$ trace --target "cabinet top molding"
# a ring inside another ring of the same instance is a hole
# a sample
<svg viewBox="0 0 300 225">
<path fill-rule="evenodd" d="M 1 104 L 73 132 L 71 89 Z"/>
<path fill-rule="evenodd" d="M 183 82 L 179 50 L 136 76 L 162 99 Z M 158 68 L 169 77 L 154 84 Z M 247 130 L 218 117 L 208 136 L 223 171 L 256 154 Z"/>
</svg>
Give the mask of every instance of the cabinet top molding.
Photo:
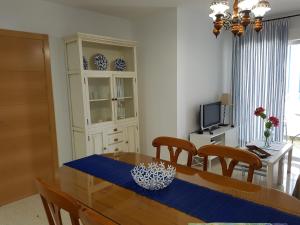
<svg viewBox="0 0 300 225">
<path fill-rule="evenodd" d="M 100 43 L 110 45 L 122 46 L 131 47 L 135 47 L 137 44 L 137 42 L 135 41 L 123 39 L 120 39 L 106 36 L 94 35 L 93 34 L 79 33 L 79 32 L 74 35 L 68 36 L 64 38 L 66 44 L 67 43 L 73 42 L 75 41 L 79 39 L 80 39 L 83 41 L 89 42 Z"/>
</svg>

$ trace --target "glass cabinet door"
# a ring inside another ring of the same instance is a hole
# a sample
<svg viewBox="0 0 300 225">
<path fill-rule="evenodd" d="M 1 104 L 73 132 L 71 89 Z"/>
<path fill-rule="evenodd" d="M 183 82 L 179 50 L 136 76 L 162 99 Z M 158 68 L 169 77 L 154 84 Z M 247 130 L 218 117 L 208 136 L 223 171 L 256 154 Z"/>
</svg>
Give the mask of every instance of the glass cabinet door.
<svg viewBox="0 0 300 225">
<path fill-rule="evenodd" d="M 115 84 L 116 90 L 116 96 L 117 100 L 116 105 L 116 110 L 117 120 L 127 119 L 130 118 L 135 117 L 134 95 L 134 78 L 121 78 L 117 77 L 116 79 L 115 77 L 116 86 Z"/>
<path fill-rule="evenodd" d="M 88 78 L 88 91 L 89 99 L 90 113 L 91 123 L 93 124 L 111 121 L 113 120 L 112 105 L 111 81 L 111 78 L 105 77 L 101 78 Z"/>
</svg>

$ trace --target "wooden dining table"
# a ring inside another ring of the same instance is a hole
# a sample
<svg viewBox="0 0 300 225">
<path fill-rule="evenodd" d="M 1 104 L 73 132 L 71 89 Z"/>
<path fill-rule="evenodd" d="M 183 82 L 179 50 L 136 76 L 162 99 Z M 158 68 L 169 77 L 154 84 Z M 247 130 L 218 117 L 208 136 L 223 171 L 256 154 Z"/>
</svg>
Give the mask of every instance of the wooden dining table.
<svg viewBox="0 0 300 225">
<path fill-rule="evenodd" d="M 185 213 L 147 198 L 132 191 L 72 168 L 63 165 L 57 172 L 55 179 L 51 180 L 43 178 L 60 190 L 69 194 L 85 207 L 88 207 L 118 223 L 124 225 L 167 225 L 186 224 L 194 222 L 206 222 Z M 300 216 L 300 201 L 295 198 L 277 190 L 264 187 L 215 174 L 184 166 L 176 165 L 176 177 L 183 180 L 217 191 L 229 194 L 235 197 L 247 200 L 277 209 L 292 214 Z M 157 161 L 156 159 L 148 156 L 136 153 L 118 153 L 118 155 L 110 154 L 104 155 L 108 157 L 135 165 L 141 163 Z"/>
</svg>

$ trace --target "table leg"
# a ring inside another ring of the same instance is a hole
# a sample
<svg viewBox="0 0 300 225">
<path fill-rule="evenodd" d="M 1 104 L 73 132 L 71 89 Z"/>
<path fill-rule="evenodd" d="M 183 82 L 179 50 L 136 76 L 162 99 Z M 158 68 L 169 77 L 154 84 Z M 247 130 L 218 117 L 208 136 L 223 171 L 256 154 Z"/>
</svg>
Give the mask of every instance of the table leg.
<svg viewBox="0 0 300 225">
<path fill-rule="evenodd" d="M 268 188 L 272 188 L 273 180 L 273 166 L 272 164 L 268 164 L 267 167 L 267 178 L 266 176 L 267 182 L 267 186 Z"/>
<path fill-rule="evenodd" d="M 287 173 L 290 173 L 291 171 L 292 156 L 293 148 L 291 148 L 291 149 L 288 153 L 288 164 Z"/>
<path fill-rule="evenodd" d="M 284 163 L 284 157 L 283 157 L 279 160 L 278 167 L 278 176 L 277 183 L 278 185 L 282 185 L 283 183 L 283 179 Z"/>
</svg>

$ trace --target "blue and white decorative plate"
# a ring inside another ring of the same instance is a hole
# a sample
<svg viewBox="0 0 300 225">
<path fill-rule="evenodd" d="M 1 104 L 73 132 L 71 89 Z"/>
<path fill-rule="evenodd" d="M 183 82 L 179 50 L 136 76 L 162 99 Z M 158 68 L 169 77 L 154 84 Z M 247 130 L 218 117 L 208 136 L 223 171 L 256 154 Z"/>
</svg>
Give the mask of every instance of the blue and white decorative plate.
<svg viewBox="0 0 300 225">
<path fill-rule="evenodd" d="M 126 62 L 125 60 L 121 58 L 117 58 L 116 60 L 115 58 L 114 65 L 116 71 L 125 71 L 126 69 Z"/>
<path fill-rule="evenodd" d="M 84 55 L 83 57 L 83 64 L 84 70 L 88 70 L 88 61 Z"/>
<path fill-rule="evenodd" d="M 97 69 L 100 70 L 106 70 L 108 65 L 108 61 L 106 57 L 102 54 L 98 54 L 94 55 L 93 60 L 94 64 L 95 64 Z"/>
</svg>

